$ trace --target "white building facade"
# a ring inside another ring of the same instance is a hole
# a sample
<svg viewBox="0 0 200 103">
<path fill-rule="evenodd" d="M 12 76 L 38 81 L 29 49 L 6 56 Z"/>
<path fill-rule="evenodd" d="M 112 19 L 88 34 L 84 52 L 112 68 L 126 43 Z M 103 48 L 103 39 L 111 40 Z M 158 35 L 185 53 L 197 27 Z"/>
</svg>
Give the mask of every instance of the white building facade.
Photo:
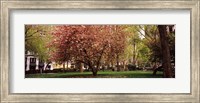
<svg viewBox="0 0 200 103">
<path fill-rule="evenodd" d="M 38 57 L 35 56 L 33 52 L 26 51 L 25 56 L 25 71 L 28 71 L 33 70 L 31 71 L 38 70 L 45 70 L 46 67 L 46 70 L 53 70 L 53 65 L 49 64 L 47 68 L 46 65 L 47 67 L 47 63 L 45 62 L 40 61 Z"/>
</svg>

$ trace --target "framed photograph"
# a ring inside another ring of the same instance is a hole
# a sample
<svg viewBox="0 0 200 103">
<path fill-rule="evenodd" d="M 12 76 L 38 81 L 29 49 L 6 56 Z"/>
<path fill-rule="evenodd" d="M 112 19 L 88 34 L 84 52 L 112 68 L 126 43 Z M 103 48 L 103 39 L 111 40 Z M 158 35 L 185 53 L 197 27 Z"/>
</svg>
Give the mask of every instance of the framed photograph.
<svg viewBox="0 0 200 103">
<path fill-rule="evenodd" d="M 0 86 L 1 94 L 0 99 L 2 103 L 15 102 L 81 102 L 79 103 L 88 102 L 124 102 L 192 102 L 196 103 L 200 102 L 199 70 L 200 56 L 199 46 L 200 10 L 199 0 L 193 1 L 187 1 L 177 0 L 173 1 L 157 0 L 134 1 L 128 0 L 123 1 L 113 0 L 109 1 L 87 0 L 82 1 L 58 0 L 51 0 L 43 1 L 31 0 L 23 1 L 19 0 L 9 1 L 1 0 L 1 67 Z"/>
</svg>

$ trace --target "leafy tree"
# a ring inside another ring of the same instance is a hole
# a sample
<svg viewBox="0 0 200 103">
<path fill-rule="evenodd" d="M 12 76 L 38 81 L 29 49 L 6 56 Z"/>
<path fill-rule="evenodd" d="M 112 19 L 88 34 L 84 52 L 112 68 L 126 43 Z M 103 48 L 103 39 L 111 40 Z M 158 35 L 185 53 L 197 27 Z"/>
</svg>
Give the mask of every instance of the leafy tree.
<svg viewBox="0 0 200 103">
<path fill-rule="evenodd" d="M 56 26 L 56 30 L 55 28 L 53 34 L 54 35 L 54 39 L 51 44 L 55 49 L 52 54 L 54 54 L 52 56 L 54 60 L 63 61 L 73 58 L 76 62 L 78 62 L 86 64 L 92 71 L 94 76 L 96 76 L 101 64 L 101 60 L 106 57 L 110 55 L 112 55 L 114 59 L 116 57 L 118 60 L 118 56 L 122 51 L 123 53 L 123 44 L 125 37 L 122 31 L 123 30 L 122 28 L 115 25 L 110 26 L 104 25 L 59 25 L 61 26 Z"/>
<path fill-rule="evenodd" d="M 126 51 L 127 49 L 126 53 L 128 52 L 129 54 L 129 60 L 131 56 L 133 61 L 132 64 L 135 65 L 139 65 L 139 63 L 147 62 L 147 60 L 145 59 L 149 58 L 149 52 L 150 52 L 148 48 L 145 43 L 144 32 L 143 34 L 142 30 L 139 30 L 138 26 L 136 26 L 128 25 L 126 29 L 126 30 L 129 34 L 128 38 L 127 39 L 127 47 Z M 144 54 L 145 49 L 146 51 Z M 128 54 L 124 54 L 126 55 Z M 133 52 L 130 52 L 131 51 Z"/>
<path fill-rule="evenodd" d="M 29 51 L 34 53 L 34 55 L 38 57 L 41 61 L 45 62 L 49 62 L 48 57 L 49 59 L 48 51 L 49 53 L 50 49 L 46 47 L 47 44 L 50 39 L 51 41 L 51 28 L 50 26 L 42 25 L 25 25 L 25 47 L 26 51 Z"/>
<path fill-rule="evenodd" d="M 138 63 L 140 67 L 145 67 L 146 65 L 147 64 L 148 64 L 150 57 L 150 52 L 151 54 L 150 49 L 151 48 L 148 48 L 142 41 L 139 45 L 138 43 L 138 62 L 140 63 Z"/>
</svg>

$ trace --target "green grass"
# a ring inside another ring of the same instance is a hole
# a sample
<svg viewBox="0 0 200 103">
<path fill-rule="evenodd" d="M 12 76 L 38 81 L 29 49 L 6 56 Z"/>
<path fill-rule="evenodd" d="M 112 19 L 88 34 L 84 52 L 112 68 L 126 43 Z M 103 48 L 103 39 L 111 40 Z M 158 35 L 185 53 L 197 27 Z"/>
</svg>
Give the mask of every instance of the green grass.
<svg viewBox="0 0 200 103">
<path fill-rule="evenodd" d="M 162 72 L 157 72 L 157 75 L 152 75 L 153 73 L 153 71 L 123 71 L 119 72 L 115 71 L 100 71 L 98 72 L 96 77 L 92 76 L 92 72 L 84 72 L 82 73 L 78 72 L 74 72 L 58 73 L 51 73 L 35 74 L 26 74 L 25 77 L 28 78 L 162 78 Z"/>
</svg>

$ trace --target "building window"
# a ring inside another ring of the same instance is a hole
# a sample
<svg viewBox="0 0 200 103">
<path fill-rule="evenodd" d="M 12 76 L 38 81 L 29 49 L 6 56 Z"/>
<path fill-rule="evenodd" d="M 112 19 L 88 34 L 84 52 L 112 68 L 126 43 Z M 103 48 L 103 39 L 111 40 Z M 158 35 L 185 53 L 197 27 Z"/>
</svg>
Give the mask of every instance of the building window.
<svg viewBox="0 0 200 103">
<path fill-rule="evenodd" d="M 30 63 L 36 63 L 36 58 L 30 58 Z"/>
</svg>

